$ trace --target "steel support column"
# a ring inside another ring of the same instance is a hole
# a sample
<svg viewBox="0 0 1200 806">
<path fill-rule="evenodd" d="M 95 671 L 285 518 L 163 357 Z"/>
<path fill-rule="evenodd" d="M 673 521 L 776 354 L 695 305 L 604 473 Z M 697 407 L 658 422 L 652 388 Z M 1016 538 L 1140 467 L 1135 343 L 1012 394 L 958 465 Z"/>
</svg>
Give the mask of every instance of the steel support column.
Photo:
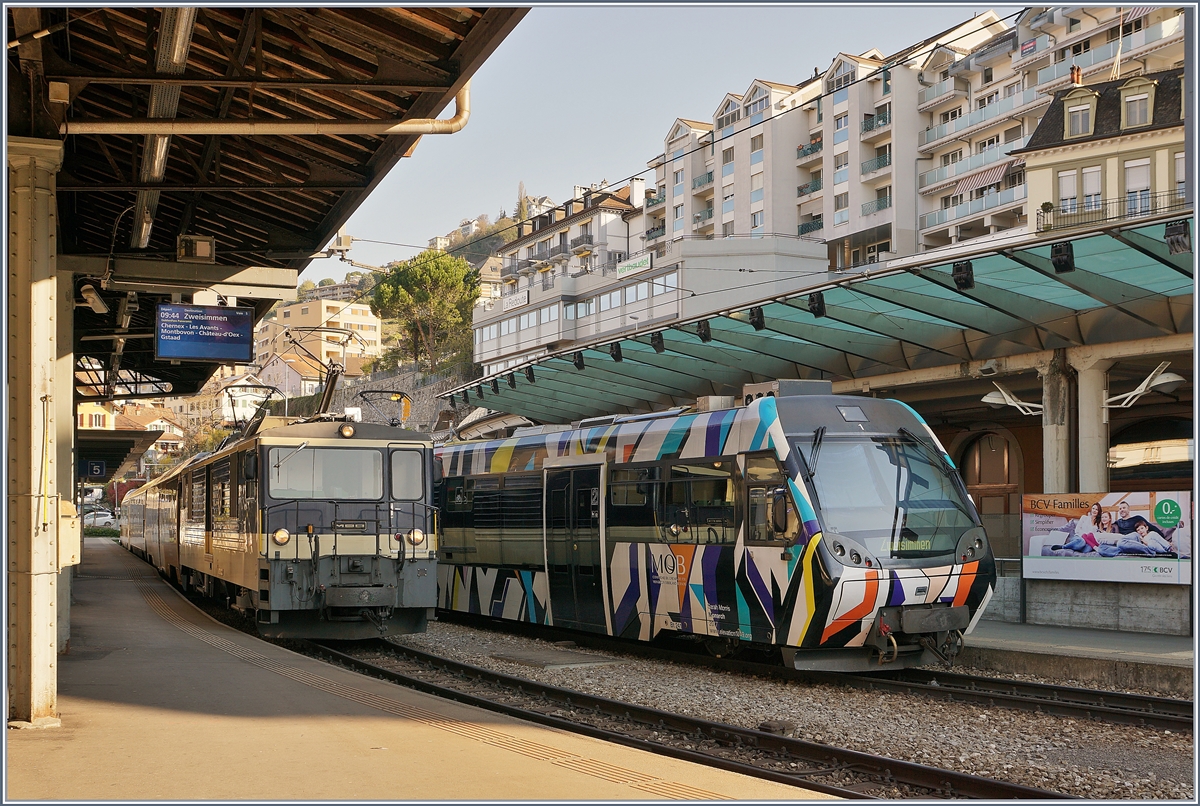
<svg viewBox="0 0 1200 806">
<path fill-rule="evenodd" d="M 9 725 L 16 727 L 57 727 L 57 586 L 58 468 L 57 309 L 55 176 L 62 163 L 63 148 L 60 141 L 12 137 L 8 138 L 9 222 L 8 286 L 8 419 L 7 424 L 8 520 L 8 635 Z"/>
<path fill-rule="evenodd" d="M 1071 491 L 1070 456 L 1071 449 L 1070 430 L 1070 369 L 1064 349 L 1058 349 L 1045 367 L 1039 370 L 1043 382 L 1042 411 L 1043 453 L 1043 493 L 1066 493 Z"/>
</svg>

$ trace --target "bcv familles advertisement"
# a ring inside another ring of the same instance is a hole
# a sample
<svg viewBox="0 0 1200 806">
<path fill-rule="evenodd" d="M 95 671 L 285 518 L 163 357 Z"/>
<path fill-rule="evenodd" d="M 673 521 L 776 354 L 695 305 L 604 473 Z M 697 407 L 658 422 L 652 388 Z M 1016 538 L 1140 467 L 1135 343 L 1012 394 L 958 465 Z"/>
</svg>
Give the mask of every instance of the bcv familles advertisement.
<svg viewBox="0 0 1200 806">
<path fill-rule="evenodd" d="M 1191 492 L 1116 492 L 1112 493 L 1022 495 L 1023 578 L 1175 584 L 1191 584 L 1191 562 L 1193 506 Z"/>
</svg>

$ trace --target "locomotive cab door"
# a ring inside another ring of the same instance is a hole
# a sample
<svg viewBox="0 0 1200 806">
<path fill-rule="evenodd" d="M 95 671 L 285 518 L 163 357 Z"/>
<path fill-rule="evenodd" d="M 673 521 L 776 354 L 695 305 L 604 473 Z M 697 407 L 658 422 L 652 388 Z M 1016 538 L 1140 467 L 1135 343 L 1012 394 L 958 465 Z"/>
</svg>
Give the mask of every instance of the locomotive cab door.
<svg viewBox="0 0 1200 806">
<path fill-rule="evenodd" d="M 591 461 L 587 466 L 557 467 L 545 469 L 546 502 L 544 526 L 547 570 L 554 624 L 562 626 L 610 633 L 607 589 L 605 583 L 605 550 L 603 537 L 604 463 L 595 463 L 595 457 L 577 457 Z"/>
</svg>

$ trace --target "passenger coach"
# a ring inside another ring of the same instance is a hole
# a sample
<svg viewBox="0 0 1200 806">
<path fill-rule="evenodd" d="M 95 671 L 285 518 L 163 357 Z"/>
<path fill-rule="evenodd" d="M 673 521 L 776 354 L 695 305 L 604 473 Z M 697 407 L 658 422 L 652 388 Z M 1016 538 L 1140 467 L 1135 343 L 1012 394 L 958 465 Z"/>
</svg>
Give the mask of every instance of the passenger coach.
<svg viewBox="0 0 1200 806">
<path fill-rule="evenodd" d="M 201 455 L 127 495 L 123 503 L 121 543 L 187 590 L 195 590 L 253 614 L 260 634 L 273 637 L 356 639 L 423 631 L 436 603 L 436 518 L 432 497 L 432 445 L 427 436 L 389 426 L 343 421 L 327 416 L 318 421 L 294 423 L 268 416 L 255 431 L 208 455 Z"/>
<path fill-rule="evenodd" d="M 786 663 L 802 669 L 851 670 L 952 661 L 985 607 L 994 588 L 995 568 L 987 537 L 958 472 L 933 433 L 912 409 L 894 400 L 826 395 L 763 397 L 742 408 L 695 413 L 617 417 L 567 430 L 520 434 L 511 439 L 446 445 L 440 451 L 443 536 L 438 570 L 440 608 L 649 641 L 667 633 L 690 636 L 722 655 L 746 644 L 780 648 Z"/>
</svg>

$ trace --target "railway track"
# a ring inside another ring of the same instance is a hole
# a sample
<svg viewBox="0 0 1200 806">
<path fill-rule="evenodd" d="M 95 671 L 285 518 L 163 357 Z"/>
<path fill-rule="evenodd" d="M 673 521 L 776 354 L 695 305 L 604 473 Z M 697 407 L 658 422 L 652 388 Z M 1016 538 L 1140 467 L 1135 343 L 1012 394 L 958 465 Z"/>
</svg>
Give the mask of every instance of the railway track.
<svg viewBox="0 0 1200 806">
<path fill-rule="evenodd" d="M 349 647 L 302 641 L 312 653 L 355 670 L 439 696 L 546 725 L 645 750 L 845 798 L 1032 799 L 1064 799 L 1068 795 L 796 739 L 776 732 L 738 727 L 603 698 L 506 675 L 375 639 Z"/>
<path fill-rule="evenodd" d="M 913 669 L 859 674 L 797 671 L 777 664 L 732 658 L 715 658 L 707 655 L 618 640 L 609 637 L 541 627 L 536 630 L 488 620 L 466 618 L 439 612 L 439 618 L 475 628 L 498 629 L 537 638 L 553 637 L 572 640 L 580 646 L 634 655 L 641 657 L 780 679 L 834 684 L 853 688 L 921 695 L 947 701 L 972 703 L 989 707 L 1005 707 L 1079 719 L 1189 732 L 1193 730 L 1193 701 L 968 675 L 953 672 Z"/>
</svg>

